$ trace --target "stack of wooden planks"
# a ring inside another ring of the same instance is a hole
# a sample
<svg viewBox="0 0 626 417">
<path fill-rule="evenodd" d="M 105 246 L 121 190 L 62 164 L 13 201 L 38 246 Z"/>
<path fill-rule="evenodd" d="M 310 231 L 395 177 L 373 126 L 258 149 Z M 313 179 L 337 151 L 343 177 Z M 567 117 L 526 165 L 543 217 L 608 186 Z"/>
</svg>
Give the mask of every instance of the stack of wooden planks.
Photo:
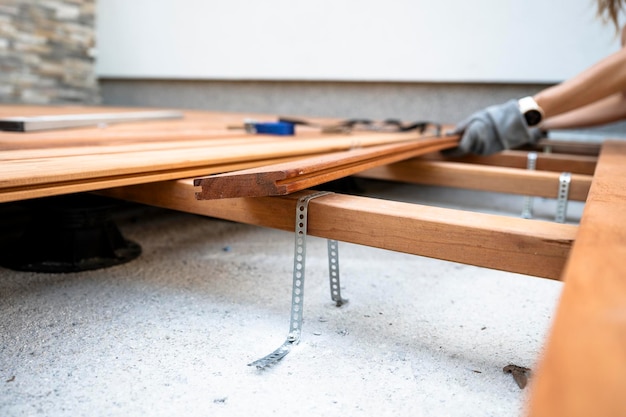
<svg viewBox="0 0 626 417">
<path fill-rule="evenodd" d="M 314 128 L 299 125 L 296 136 L 257 135 L 229 127 L 242 125 L 247 118 L 265 121 L 276 121 L 276 116 L 253 114 L 240 114 L 197 111 L 184 111 L 181 119 L 155 120 L 33 132 L 0 132 L 0 202 L 10 201 L 159 181 L 202 176 L 297 160 L 307 157 L 333 154 L 332 159 L 343 160 L 346 156 L 367 158 L 370 164 L 361 169 L 392 161 L 378 158 L 393 154 L 393 161 L 454 146 L 458 138 L 424 138 L 433 133 L 404 132 L 357 132 L 337 134 L 325 134 Z M 130 114 L 151 109 L 81 107 L 14 106 L 0 106 L 0 117 L 110 113 Z M 332 170 L 332 162 L 326 167 Z"/>
</svg>

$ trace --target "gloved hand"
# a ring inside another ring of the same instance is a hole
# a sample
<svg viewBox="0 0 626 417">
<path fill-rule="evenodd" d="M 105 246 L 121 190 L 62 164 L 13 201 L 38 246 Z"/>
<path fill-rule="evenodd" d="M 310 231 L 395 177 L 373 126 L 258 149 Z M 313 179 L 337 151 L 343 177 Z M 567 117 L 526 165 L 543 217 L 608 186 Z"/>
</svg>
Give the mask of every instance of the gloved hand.
<svg viewBox="0 0 626 417">
<path fill-rule="evenodd" d="M 538 128 L 529 128 L 519 109 L 517 100 L 510 100 L 503 104 L 491 106 L 475 113 L 455 127 L 451 134 L 463 134 L 458 147 L 444 152 L 447 156 L 459 156 L 471 153 L 482 155 L 489 155 L 507 149 L 518 147 L 525 144 L 535 143 L 543 134 Z"/>
</svg>

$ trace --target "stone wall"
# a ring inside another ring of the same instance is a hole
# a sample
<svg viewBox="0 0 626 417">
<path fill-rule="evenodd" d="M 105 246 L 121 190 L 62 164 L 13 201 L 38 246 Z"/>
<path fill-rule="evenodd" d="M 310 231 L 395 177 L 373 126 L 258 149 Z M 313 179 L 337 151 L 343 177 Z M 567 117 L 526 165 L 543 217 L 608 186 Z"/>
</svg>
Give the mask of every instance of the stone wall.
<svg viewBox="0 0 626 417">
<path fill-rule="evenodd" d="M 94 57 L 95 37 L 95 0 L 1 0 L 0 5 L 0 102 L 38 104 L 65 103 L 95 104 L 100 102 L 98 85 L 95 73 Z"/>
</svg>

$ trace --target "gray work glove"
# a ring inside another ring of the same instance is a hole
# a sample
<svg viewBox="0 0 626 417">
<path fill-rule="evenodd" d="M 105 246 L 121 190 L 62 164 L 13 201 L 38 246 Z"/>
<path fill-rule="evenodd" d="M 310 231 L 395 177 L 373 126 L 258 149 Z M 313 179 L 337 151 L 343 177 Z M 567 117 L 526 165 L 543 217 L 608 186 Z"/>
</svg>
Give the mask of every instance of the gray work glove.
<svg viewBox="0 0 626 417">
<path fill-rule="evenodd" d="M 541 132 L 536 128 L 530 129 L 519 109 L 517 100 L 510 100 L 503 104 L 491 106 L 475 113 L 455 127 L 451 134 L 463 134 L 458 147 L 444 152 L 447 156 L 459 156 L 471 153 L 482 155 L 489 155 L 507 149 L 515 148 L 525 144 L 535 143 L 541 136 Z"/>
</svg>

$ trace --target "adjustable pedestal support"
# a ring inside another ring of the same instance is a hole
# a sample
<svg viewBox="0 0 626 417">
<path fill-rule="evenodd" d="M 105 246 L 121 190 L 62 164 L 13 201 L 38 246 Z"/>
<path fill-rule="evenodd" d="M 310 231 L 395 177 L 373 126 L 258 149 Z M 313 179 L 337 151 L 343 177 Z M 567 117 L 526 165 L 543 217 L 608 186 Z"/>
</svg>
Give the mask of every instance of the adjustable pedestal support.
<svg viewBox="0 0 626 417">
<path fill-rule="evenodd" d="M 29 221 L 23 232 L 0 251 L 0 265 L 6 268 L 23 271 L 62 273 L 99 269 L 124 263 L 136 258 L 142 252 L 139 245 L 124 238 L 111 217 L 110 211 L 114 206 L 109 199 L 88 194 L 76 194 L 30 200 L 24 203 Z"/>
</svg>

